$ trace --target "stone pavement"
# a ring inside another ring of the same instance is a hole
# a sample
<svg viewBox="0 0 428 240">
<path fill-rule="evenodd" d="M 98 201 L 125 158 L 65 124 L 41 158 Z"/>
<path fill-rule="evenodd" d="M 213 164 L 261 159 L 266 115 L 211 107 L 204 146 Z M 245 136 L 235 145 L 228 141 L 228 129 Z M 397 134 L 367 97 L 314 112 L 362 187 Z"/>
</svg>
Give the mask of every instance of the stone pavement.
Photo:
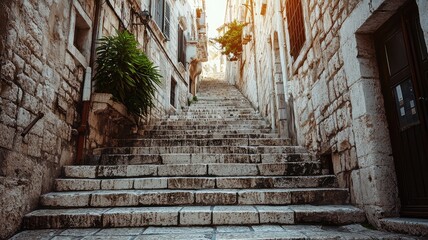
<svg viewBox="0 0 428 240">
<path fill-rule="evenodd" d="M 244 240 L 297 239 L 362 239 L 383 239 L 387 240 L 400 239 L 426 239 L 418 237 L 371 230 L 357 224 L 351 225 L 337 226 L 301 225 L 265 225 L 243 226 L 192 227 L 159 227 L 137 228 L 111 228 L 101 229 L 97 228 L 79 229 L 61 229 L 39 230 L 30 230 L 22 232 L 14 236 L 9 240 L 31 240 L 35 239 L 46 240 L 228 240 L 237 239 Z"/>
</svg>

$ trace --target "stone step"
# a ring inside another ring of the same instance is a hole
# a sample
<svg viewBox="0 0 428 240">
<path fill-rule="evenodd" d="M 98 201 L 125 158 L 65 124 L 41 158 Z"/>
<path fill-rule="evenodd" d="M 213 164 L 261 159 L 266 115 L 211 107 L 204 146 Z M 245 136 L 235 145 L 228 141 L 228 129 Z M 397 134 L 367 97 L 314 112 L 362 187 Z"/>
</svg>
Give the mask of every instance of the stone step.
<svg viewBox="0 0 428 240">
<path fill-rule="evenodd" d="M 208 134 L 206 135 L 213 134 L 219 135 L 230 134 L 273 134 L 274 132 L 270 129 L 237 129 L 229 130 L 225 129 L 221 130 L 210 130 L 204 129 L 206 130 L 144 130 L 140 132 L 141 135 L 150 136 L 154 136 L 173 135 L 177 136 L 194 134 L 201 135 Z"/>
<path fill-rule="evenodd" d="M 152 138 L 148 139 L 137 139 L 115 140 L 116 146 L 135 146 L 155 147 L 180 146 L 267 146 L 265 145 L 274 146 L 281 146 L 290 145 L 290 140 L 286 139 L 274 138 L 266 138 L 262 139 L 252 138 L 222 138 L 200 139 L 161 139 Z"/>
<path fill-rule="evenodd" d="M 290 163 L 258 164 L 181 164 L 159 165 L 112 165 L 90 166 L 64 166 L 64 177 L 69 178 L 108 178 L 131 177 L 169 176 L 309 176 L 321 174 L 320 162 L 292 162 Z"/>
<path fill-rule="evenodd" d="M 206 153 L 217 154 L 224 154 L 228 153 L 233 154 L 278 154 L 301 153 L 307 153 L 306 149 L 302 147 L 292 146 L 159 146 L 155 147 L 118 147 L 102 148 L 93 150 L 94 155 L 109 154 L 130 154 L 134 155 L 149 154 L 170 154 L 178 153 L 196 154 L 201 153 L 208 154 Z"/>
<path fill-rule="evenodd" d="M 200 106 L 192 106 L 188 108 L 184 108 L 182 112 L 180 113 L 192 112 L 209 113 L 213 113 L 224 112 L 224 113 L 228 112 L 232 112 L 237 113 L 237 112 L 246 113 L 258 113 L 251 107 L 219 107 L 203 105 L 198 105 Z"/>
<path fill-rule="evenodd" d="M 56 179 L 55 184 L 55 190 L 59 192 L 70 191 L 83 191 L 106 190 L 124 190 L 163 189 L 243 189 L 266 188 L 312 188 L 321 187 L 328 188 L 337 187 L 337 182 L 334 175 L 324 175 L 320 176 L 284 176 L 266 177 L 254 176 L 250 177 L 246 176 L 242 177 L 160 177 L 134 178 L 95 179 L 82 179 L 78 178 L 62 179 Z"/>
<path fill-rule="evenodd" d="M 187 114 L 185 115 L 171 115 L 167 118 L 163 118 L 159 120 L 163 120 L 172 121 L 179 120 L 183 120 L 195 122 L 198 121 L 222 120 L 263 120 L 263 119 L 260 115 L 252 114 L 199 114 Z"/>
<path fill-rule="evenodd" d="M 287 154 L 143 154 L 139 155 L 125 154 L 104 154 L 100 156 L 94 156 L 91 161 L 91 164 L 96 165 L 128 165 L 151 164 L 197 164 L 220 163 L 274 163 L 297 162 L 306 162 L 313 161 L 316 159 L 312 154 L 304 153 L 298 154 L 291 153 Z"/>
<path fill-rule="evenodd" d="M 266 121 L 262 119 L 258 120 L 246 120 L 236 119 L 230 120 L 218 119 L 214 119 L 212 120 L 202 121 L 200 120 L 196 121 L 180 120 L 170 121 L 172 120 L 167 121 L 167 120 L 157 122 L 156 125 L 159 126 L 207 126 L 216 125 L 214 126 L 223 125 L 237 126 L 242 125 L 266 125 L 267 123 Z"/>
<path fill-rule="evenodd" d="M 40 205 L 45 208 L 65 208 L 88 207 L 114 207 L 137 206 L 161 206 L 190 205 L 287 205 L 310 204 L 324 205 L 327 204 L 344 204 L 348 203 L 348 190 L 336 188 L 297 188 L 293 189 L 212 189 L 190 190 L 165 190 L 161 189 L 153 190 L 104 190 L 90 191 L 68 192 L 54 192 L 42 195 L 40 198 Z"/>
<path fill-rule="evenodd" d="M 269 129 L 270 131 L 270 125 L 266 124 L 260 125 L 242 125 L 244 124 L 236 125 L 181 125 L 149 125 L 148 124 L 147 129 L 154 130 L 203 130 L 213 130 L 211 131 L 220 130 L 234 130 L 245 129 L 249 130 L 256 129 Z"/>
<path fill-rule="evenodd" d="M 201 139 L 228 139 L 235 138 L 242 139 L 240 138 L 249 139 L 261 139 L 278 138 L 278 134 L 274 133 L 251 134 L 232 134 L 211 133 L 209 134 L 198 134 L 176 135 L 161 135 L 157 136 L 157 139 L 188 139 L 192 140 L 192 139 L 196 140 Z M 138 135 L 134 137 L 126 139 L 115 139 L 113 143 L 115 145 L 125 141 L 130 141 L 142 139 L 153 139 L 153 137 L 146 135 Z"/>
<path fill-rule="evenodd" d="M 267 224 L 308 224 L 306 223 L 339 225 L 365 222 L 365 216 L 363 211 L 355 207 L 347 205 L 336 205 L 318 206 L 306 205 L 284 206 L 267 206 L 249 205 L 247 206 L 194 206 L 146 207 L 90 208 L 66 209 L 44 209 L 38 210 L 26 215 L 23 222 L 23 229 L 69 228 L 92 228 L 125 227 L 166 226 L 190 226 L 197 225 L 201 226 L 222 225 L 244 225 Z"/>
</svg>

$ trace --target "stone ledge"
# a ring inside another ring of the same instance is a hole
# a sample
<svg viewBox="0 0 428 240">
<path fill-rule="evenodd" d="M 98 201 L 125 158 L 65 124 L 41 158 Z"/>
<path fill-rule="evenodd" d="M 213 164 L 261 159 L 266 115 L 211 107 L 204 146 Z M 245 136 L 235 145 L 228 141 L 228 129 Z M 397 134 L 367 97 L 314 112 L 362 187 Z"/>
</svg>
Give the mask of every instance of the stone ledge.
<svg viewBox="0 0 428 240">
<path fill-rule="evenodd" d="M 130 120 L 131 121 L 135 121 L 128 113 L 126 107 L 122 104 L 113 100 L 111 94 L 107 93 L 96 93 L 92 94 L 92 102 L 94 105 L 92 110 L 96 113 L 102 112 L 107 107 L 109 107 L 121 114 L 124 117 Z"/>
<path fill-rule="evenodd" d="M 428 235 L 428 219 L 408 218 L 385 218 L 380 220 L 381 228 L 385 230 L 395 232 L 421 236 L 427 237 Z"/>
</svg>

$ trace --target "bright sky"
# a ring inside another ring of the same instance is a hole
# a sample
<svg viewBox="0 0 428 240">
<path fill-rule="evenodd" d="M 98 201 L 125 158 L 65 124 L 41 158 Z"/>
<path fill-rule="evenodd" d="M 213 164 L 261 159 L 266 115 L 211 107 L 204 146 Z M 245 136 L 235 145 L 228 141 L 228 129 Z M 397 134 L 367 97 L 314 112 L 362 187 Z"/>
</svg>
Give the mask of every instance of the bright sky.
<svg viewBox="0 0 428 240">
<path fill-rule="evenodd" d="M 206 11 L 208 27 L 208 37 L 211 38 L 217 37 L 217 33 L 216 29 L 221 26 L 224 22 L 224 18 L 225 10 L 226 0 L 206 0 Z"/>
</svg>

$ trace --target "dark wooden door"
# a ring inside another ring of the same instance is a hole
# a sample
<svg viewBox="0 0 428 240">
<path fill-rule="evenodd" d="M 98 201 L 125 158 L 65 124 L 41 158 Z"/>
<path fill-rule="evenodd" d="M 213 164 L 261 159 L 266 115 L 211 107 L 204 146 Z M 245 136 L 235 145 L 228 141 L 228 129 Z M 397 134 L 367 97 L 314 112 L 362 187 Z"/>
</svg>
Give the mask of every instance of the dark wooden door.
<svg viewBox="0 0 428 240">
<path fill-rule="evenodd" d="M 427 132 L 428 124 L 428 108 L 427 104 L 428 90 L 428 63 L 426 46 L 421 29 L 416 2 L 412 0 L 404 7 L 387 23 L 378 31 L 375 37 L 382 87 L 390 133 L 402 207 L 401 214 L 407 216 L 424 217 L 428 216 L 428 136 Z"/>
</svg>

